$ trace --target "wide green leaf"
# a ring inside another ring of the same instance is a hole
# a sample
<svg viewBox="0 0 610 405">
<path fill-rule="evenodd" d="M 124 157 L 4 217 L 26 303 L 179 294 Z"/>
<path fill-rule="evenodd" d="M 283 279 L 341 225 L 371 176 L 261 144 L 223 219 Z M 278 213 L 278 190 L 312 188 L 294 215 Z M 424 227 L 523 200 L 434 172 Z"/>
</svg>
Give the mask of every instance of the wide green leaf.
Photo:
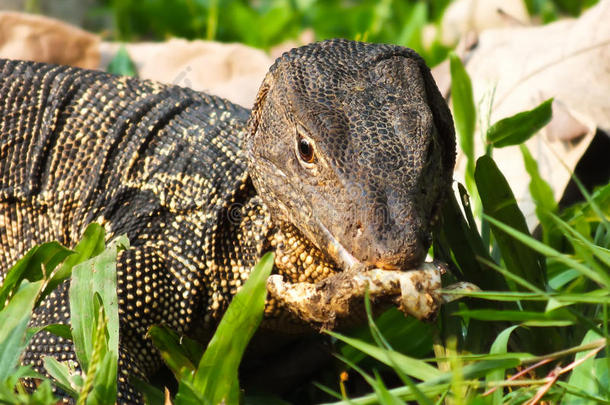
<svg viewBox="0 0 610 405">
<path fill-rule="evenodd" d="M 501 120 L 492 125 L 487 132 L 487 141 L 497 148 L 519 144 L 524 142 L 546 125 L 552 119 L 552 104 L 553 100 L 552 98 L 545 101 L 538 106 L 531 110 L 522 112 Z"/>
<path fill-rule="evenodd" d="M 480 237 L 476 225 L 469 222 L 462 213 L 462 208 L 472 216 L 470 209 L 470 201 L 464 188 L 460 186 L 460 196 L 462 200 L 462 205 L 460 205 L 452 192 L 442 209 L 443 221 L 443 228 L 437 237 L 441 239 L 435 242 L 435 258 L 449 262 L 454 261 L 459 267 L 461 279 L 471 282 L 483 289 L 491 289 L 500 290 L 505 289 L 505 282 L 500 276 L 481 263 L 480 257 L 490 261 L 491 258 Z M 450 252 L 441 252 L 445 248 L 450 248 Z"/>
<path fill-rule="evenodd" d="M 31 327 L 28 332 L 32 335 L 37 333 L 42 330 L 45 330 L 58 336 L 72 341 L 72 336 L 70 326 L 65 324 L 49 324 L 45 325 L 36 327 Z"/>
<path fill-rule="evenodd" d="M 107 350 L 97 365 L 95 375 L 93 379 L 92 389 L 87 399 L 87 405 L 110 405 L 116 403 L 117 391 L 117 382 L 118 360 L 117 356 L 113 353 Z"/>
<path fill-rule="evenodd" d="M 148 335 L 152 340 L 155 346 L 160 352 L 163 359 L 178 380 L 185 375 L 194 375 L 196 369 L 195 364 L 199 363 L 201 356 L 194 358 L 182 344 L 183 337 L 178 335 L 176 332 L 164 326 L 153 325 L 149 330 Z"/>
<path fill-rule="evenodd" d="M 30 319 L 36 298 L 42 286 L 43 281 L 38 281 L 33 283 L 22 283 L 21 288 L 17 291 L 8 304 L 0 313 L 0 382 L 4 381 L 6 378 L 12 374 L 18 363 L 20 355 L 27 343 L 26 337 L 27 325 Z"/>
<path fill-rule="evenodd" d="M 96 326 L 95 293 L 100 295 L 108 321 L 109 344 L 108 349 L 118 357 L 118 332 L 119 332 L 117 287 L 116 274 L 116 262 L 118 250 L 129 246 L 127 238 L 122 236 L 110 243 L 107 249 L 97 256 L 74 267 L 70 287 L 70 293 L 71 326 L 76 355 L 83 370 L 87 371 L 93 350 L 93 339 Z"/>
<path fill-rule="evenodd" d="M 518 327 L 518 325 L 514 325 L 507 328 L 499 334 L 493 343 L 490 350 L 490 354 L 507 354 L 508 342 L 512 332 Z M 487 374 L 486 379 L 487 384 L 493 382 L 500 381 L 504 379 L 505 370 L 498 368 Z M 494 405 L 502 405 L 502 390 L 498 389 L 492 394 L 491 401 Z"/>
<path fill-rule="evenodd" d="M 56 242 L 48 242 L 34 247 L 28 251 L 24 257 L 19 260 L 6 274 L 4 281 L 0 289 L 0 309 L 4 308 L 7 298 L 17 290 L 24 279 L 33 282 L 47 279 L 58 264 L 73 252 Z"/>
<path fill-rule="evenodd" d="M 72 254 L 68 256 L 59 268 L 53 273 L 46 286 L 39 298 L 40 301 L 71 275 L 72 270 L 74 266 L 100 254 L 105 248 L 105 232 L 103 227 L 95 222 L 88 225 L 83 234 L 80 241 L 74 249 Z"/>
<path fill-rule="evenodd" d="M 215 405 L 219 404 L 209 399 L 203 398 L 198 390 L 194 386 L 191 378 L 182 378 L 180 382 L 178 391 L 174 399 L 174 404 L 179 405 Z M 225 403 L 228 405 L 233 405 L 238 403 L 236 402 L 229 402 L 229 400 L 226 400 L 220 404 Z"/>
<path fill-rule="evenodd" d="M 573 387 L 589 395 L 602 394 L 599 389 L 601 376 L 596 373 L 599 371 L 594 365 L 595 361 L 595 356 L 584 359 L 588 352 L 580 352 L 576 354 L 574 361 L 576 362 L 583 361 L 578 366 L 574 368 L 567 382 Z M 572 395 L 566 395 L 561 402 L 563 404 L 593 404 L 597 401 L 584 401 L 583 398 Z M 601 338 L 602 337 L 593 330 L 589 330 L 583 339 L 581 344 L 585 345 Z"/>
<path fill-rule="evenodd" d="M 61 363 L 52 356 L 43 356 L 43 363 L 46 370 L 53 379 L 55 384 L 75 399 L 78 398 L 78 392 L 82 387 L 78 386 L 74 386 L 74 382 L 71 376 L 72 372 L 66 364 L 67 363 Z"/>
<path fill-rule="evenodd" d="M 520 232 L 529 235 L 529 231 L 523 214 L 520 210 L 506 179 L 500 171 L 493 160 L 488 156 L 483 156 L 478 159 L 475 171 L 475 179 L 481 198 L 485 214 L 501 222 L 509 225 Z M 539 288 L 544 289 L 546 275 L 542 258 L 529 244 L 516 240 L 510 235 L 506 234 L 503 230 L 492 223 L 492 230 L 502 254 L 502 258 L 510 271 L 526 280 Z M 538 304 L 530 303 L 535 308 L 539 308 Z"/>
<path fill-rule="evenodd" d="M 453 114 L 455 125 L 459 139 L 459 144 L 467 159 L 466 170 L 466 185 L 472 193 L 472 181 L 474 173 L 474 136 L 476 121 L 476 111 L 473 96 L 471 80 L 459 57 L 454 53 L 450 53 L 450 60 L 451 82 L 451 95 L 453 110 Z"/>
</svg>

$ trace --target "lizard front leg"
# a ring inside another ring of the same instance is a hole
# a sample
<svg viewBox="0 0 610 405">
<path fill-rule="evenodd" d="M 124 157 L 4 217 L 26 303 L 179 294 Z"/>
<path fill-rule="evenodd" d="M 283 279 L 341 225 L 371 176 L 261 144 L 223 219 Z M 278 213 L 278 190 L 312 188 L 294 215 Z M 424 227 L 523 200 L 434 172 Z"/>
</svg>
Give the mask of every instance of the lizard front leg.
<svg viewBox="0 0 610 405">
<path fill-rule="evenodd" d="M 172 273 L 166 261 L 155 248 L 139 246 L 119 253 L 117 264 L 117 290 L 119 301 L 120 333 L 119 337 L 118 386 L 117 403 L 131 404 L 144 402 L 142 396 L 130 383 L 132 376 L 145 380 L 159 368 L 162 363 L 159 353 L 150 340 L 146 336 L 149 327 L 154 324 L 165 324 L 181 332 L 187 329 L 177 307 L 181 307 L 179 300 L 184 296 L 179 287 L 180 283 Z M 22 363 L 32 365 L 37 372 L 48 376 L 44 367 L 44 356 L 51 356 L 62 362 L 70 362 L 76 371 L 81 372 L 72 341 L 43 330 L 34 335 L 24 354 Z M 35 311 L 30 326 L 42 326 L 52 324 L 70 324 L 69 279 L 48 296 Z M 65 392 L 57 389 L 56 393 L 62 397 L 64 402 L 72 402 Z M 25 384 L 28 389 L 35 388 L 33 380 L 26 380 Z"/>
</svg>

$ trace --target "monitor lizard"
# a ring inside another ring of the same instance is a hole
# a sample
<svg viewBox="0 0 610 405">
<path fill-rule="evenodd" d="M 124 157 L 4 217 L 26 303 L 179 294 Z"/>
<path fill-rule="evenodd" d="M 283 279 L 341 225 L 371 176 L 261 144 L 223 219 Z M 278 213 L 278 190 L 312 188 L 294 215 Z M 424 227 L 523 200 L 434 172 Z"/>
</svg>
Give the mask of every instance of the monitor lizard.
<svg viewBox="0 0 610 405">
<path fill-rule="evenodd" d="M 127 233 L 132 248 L 121 253 L 117 264 L 120 325 L 119 403 L 139 402 L 141 398 L 126 381 L 131 373 L 145 378 L 161 364 L 159 356 L 145 334 L 151 325 L 162 322 L 182 334 L 202 334 L 212 329 L 260 257 L 269 250 L 275 253 L 273 292 L 267 303 L 264 327 L 289 328 L 297 322 L 282 309 L 282 287 L 276 277 L 288 283 L 314 283 L 371 269 L 402 271 L 421 265 L 430 245 L 430 235 L 444 197 L 450 188 L 455 157 L 455 139 L 452 118 L 424 61 L 413 51 L 404 47 L 334 39 L 292 49 L 277 59 L 264 79 L 251 111 L 222 99 L 185 88 L 70 67 L 21 61 L 0 60 L 0 247 L 0 276 L 33 245 L 53 239 L 72 247 L 90 221 L 103 224 L 110 237 Z M 75 358 L 70 342 L 44 331 L 33 337 L 22 361 L 43 372 L 41 356 L 52 355 L 62 360 Z M 69 322 L 68 285 L 67 281 L 46 299 L 33 316 L 34 325 Z"/>
</svg>

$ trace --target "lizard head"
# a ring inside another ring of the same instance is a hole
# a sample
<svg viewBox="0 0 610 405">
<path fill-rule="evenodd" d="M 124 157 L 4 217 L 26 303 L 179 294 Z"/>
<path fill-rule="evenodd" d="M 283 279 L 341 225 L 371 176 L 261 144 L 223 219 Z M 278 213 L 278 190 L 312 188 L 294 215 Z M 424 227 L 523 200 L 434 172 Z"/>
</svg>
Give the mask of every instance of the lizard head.
<svg viewBox="0 0 610 405">
<path fill-rule="evenodd" d="M 430 245 L 431 232 L 444 196 L 450 188 L 455 157 L 455 144 L 453 124 L 449 111 L 424 62 L 414 51 L 398 46 L 366 43 L 344 40 L 329 40 L 294 49 L 281 56 L 271 68 L 260 89 L 249 121 L 245 149 L 253 182 L 275 222 L 291 224 L 343 270 L 374 267 L 388 269 L 410 269 L 423 261 Z"/>
</svg>

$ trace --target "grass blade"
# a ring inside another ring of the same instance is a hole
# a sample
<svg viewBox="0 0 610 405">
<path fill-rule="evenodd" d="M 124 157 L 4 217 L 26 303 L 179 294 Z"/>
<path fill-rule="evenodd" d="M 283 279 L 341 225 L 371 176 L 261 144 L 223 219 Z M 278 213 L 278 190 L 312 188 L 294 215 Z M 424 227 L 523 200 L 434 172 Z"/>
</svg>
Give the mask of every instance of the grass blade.
<svg viewBox="0 0 610 405">
<path fill-rule="evenodd" d="M 118 357 L 118 335 L 119 331 L 116 271 L 116 260 L 118 251 L 129 246 L 127 238 L 123 236 L 111 242 L 107 249 L 99 255 L 74 267 L 72 274 L 70 289 L 71 330 L 74 341 L 75 350 L 79 363 L 85 372 L 87 372 L 93 349 L 93 339 L 96 326 L 95 293 L 100 295 L 108 321 L 108 330 L 109 336 L 108 349 Z"/>
<path fill-rule="evenodd" d="M 390 392 L 387 388 L 383 382 L 380 375 L 377 370 L 374 370 L 375 380 L 376 384 L 375 384 L 374 388 L 380 401 L 380 404 L 386 405 L 404 405 L 404 402 Z M 430 401 L 425 402 L 425 404 L 428 405 Z M 423 403 L 420 400 L 419 403 Z"/>
<path fill-rule="evenodd" d="M 206 403 L 215 404 L 223 402 L 230 404 L 235 404 L 239 401 L 238 367 L 245 349 L 250 339 L 256 330 L 262 318 L 267 291 L 266 286 L 266 281 L 273 267 L 273 254 L 269 253 L 262 257 L 260 261 L 253 269 L 247 281 L 233 299 L 221 321 L 200 362 L 192 383 L 192 388 L 200 399 Z"/>
<path fill-rule="evenodd" d="M 471 80 L 460 59 L 455 53 L 450 53 L 450 60 L 451 82 L 451 94 L 453 109 L 453 113 L 455 124 L 459 138 L 460 146 L 467 159 L 466 172 L 466 185 L 472 193 L 474 170 L 474 134 L 476 122 L 476 112 L 472 89 Z"/>
<path fill-rule="evenodd" d="M 486 219 L 505 233 L 526 244 L 533 249 L 549 258 L 556 260 L 578 271 L 585 276 L 598 283 L 606 288 L 610 288 L 610 275 L 603 273 L 598 273 L 576 260 L 533 238 L 527 234 L 521 232 L 491 217 L 486 215 Z"/>
<path fill-rule="evenodd" d="M 411 317 L 406 317 L 396 308 L 390 308 L 374 320 L 376 324 L 394 350 L 415 357 L 425 356 L 431 350 L 434 332 L 434 326 L 430 323 L 423 322 Z M 343 356 L 356 364 L 368 355 L 348 344 L 338 341 L 335 346 Z M 375 341 L 366 325 L 362 325 L 354 330 L 350 330 L 349 336 L 368 343 Z M 410 336 L 410 339 L 404 339 L 404 336 Z"/>
<path fill-rule="evenodd" d="M 329 334 L 337 339 L 346 343 L 360 350 L 370 356 L 391 367 L 396 364 L 404 374 L 420 379 L 425 380 L 435 378 L 441 375 L 440 371 L 434 367 L 420 360 L 414 359 L 397 352 L 387 350 L 371 344 L 330 331 L 325 332 Z M 390 358 L 392 355 L 393 361 Z"/>
<path fill-rule="evenodd" d="M 577 244 L 589 251 L 594 256 L 601 261 L 610 269 L 610 250 L 604 248 L 596 245 L 590 241 L 568 224 L 556 215 L 552 215 L 551 217 L 558 227 L 564 231 L 564 235 L 570 236 L 569 239 L 574 247 Z"/>
<path fill-rule="evenodd" d="M 536 206 L 536 212 L 538 219 L 544 230 L 543 237 L 546 243 L 549 243 L 549 239 L 551 234 L 552 224 L 549 218 L 549 214 L 557 211 L 558 205 L 554 198 L 553 191 L 550 186 L 540 175 L 537 162 L 533 157 L 526 146 L 523 143 L 520 147 L 525 167 L 531 179 L 529 186 L 530 193 Z"/>
<path fill-rule="evenodd" d="M 462 310 L 455 313 L 455 315 L 459 315 L 465 317 L 487 321 L 505 321 L 518 322 L 541 321 L 541 322 L 548 321 L 573 321 L 570 319 L 566 319 L 558 315 L 555 311 L 551 313 L 524 311 L 512 311 L 506 310 L 502 311 L 481 309 L 482 310 Z M 561 312 L 560 315 L 566 315 L 565 313 Z"/>
</svg>

